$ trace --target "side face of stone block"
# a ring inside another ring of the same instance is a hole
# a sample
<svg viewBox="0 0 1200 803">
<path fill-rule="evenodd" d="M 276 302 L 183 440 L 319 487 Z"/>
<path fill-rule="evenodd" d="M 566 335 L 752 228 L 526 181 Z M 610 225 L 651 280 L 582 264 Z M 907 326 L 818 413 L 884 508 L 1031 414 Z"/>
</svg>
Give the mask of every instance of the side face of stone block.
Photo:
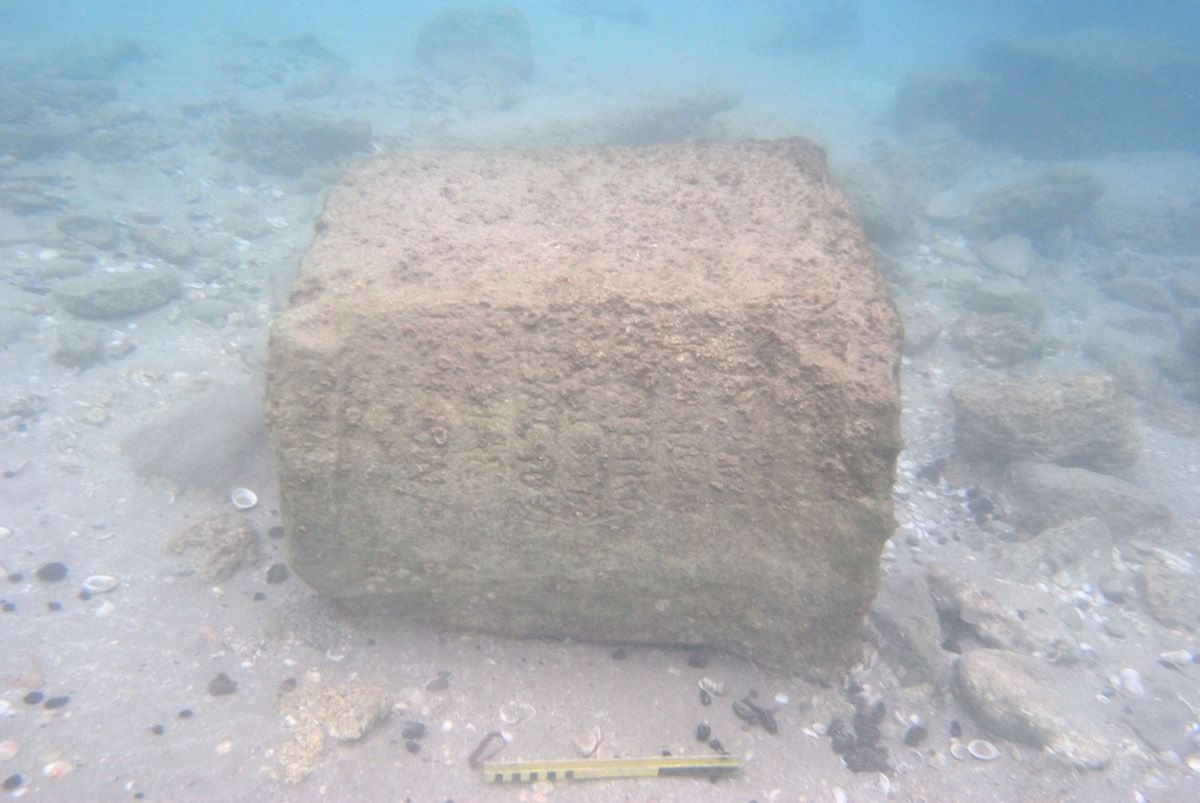
<svg viewBox="0 0 1200 803">
<path fill-rule="evenodd" d="M 292 568 L 330 597 L 384 606 L 413 619 L 512 635 L 718 646 L 786 671 L 820 674 L 841 670 L 859 650 L 863 617 L 875 593 L 879 550 L 892 530 L 891 483 L 899 444 L 898 320 L 864 242 L 815 147 L 801 140 L 569 152 L 399 154 L 363 162 L 333 192 L 289 308 L 272 329 L 267 400 Z"/>
</svg>

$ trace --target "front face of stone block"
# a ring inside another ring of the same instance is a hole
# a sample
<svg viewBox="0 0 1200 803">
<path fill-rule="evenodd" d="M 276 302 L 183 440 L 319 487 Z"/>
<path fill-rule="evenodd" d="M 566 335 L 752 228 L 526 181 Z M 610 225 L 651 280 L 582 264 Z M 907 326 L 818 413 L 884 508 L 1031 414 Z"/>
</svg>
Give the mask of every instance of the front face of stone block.
<svg viewBox="0 0 1200 803">
<path fill-rule="evenodd" d="M 842 666 L 857 652 L 862 617 L 874 594 L 879 549 L 892 530 L 891 484 L 898 443 L 898 324 L 881 282 L 839 196 L 826 182 L 819 153 L 799 142 L 549 154 L 428 154 L 391 157 L 364 165 L 333 196 L 292 305 L 272 330 L 267 400 L 294 570 L 331 597 L 383 604 L 416 619 L 519 636 L 544 635 L 596 640 L 715 645 L 789 671 L 824 673 Z M 389 228 L 388 197 L 435 203 L 447 192 L 464 199 L 466 220 L 423 230 Z M 710 183 L 700 217 L 725 212 L 717 231 L 690 228 L 673 175 Z M 785 172 L 783 201 L 764 189 L 723 193 L 714 176 L 764 175 Z M 657 247 L 632 248 L 622 220 L 586 214 L 604 205 L 624 210 L 631 228 L 658 223 Z M 539 219 L 551 240 L 569 244 L 537 256 L 525 237 Z M 540 202 L 512 192 L 521 185 L 541 185 Z M 806 244 L 787 246 L 788 229 L 808 232 Z M 693 257 L 697 248 L 712 250 L 709 270 Z M 764 234 L 754 237 L 744 230 L 756 214 Z M 442 275 L 458 264 L 459 282 Z"/>
</svg>

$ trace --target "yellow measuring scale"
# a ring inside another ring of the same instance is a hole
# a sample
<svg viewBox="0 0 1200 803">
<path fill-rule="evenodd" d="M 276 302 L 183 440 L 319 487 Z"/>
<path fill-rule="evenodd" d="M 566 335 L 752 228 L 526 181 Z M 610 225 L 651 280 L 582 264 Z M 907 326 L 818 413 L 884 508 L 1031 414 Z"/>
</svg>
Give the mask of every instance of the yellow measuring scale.
<svg viewBox="0 0 1200 803">
<path fill-rule="evenodd" d="M 481 766 L 486 781 L 493 783 L 523 783 L 541 781 L 690 776 L 717 778 L 734 773 L 742 768 L 742 760 L 740 756 L 716 755 L 712 756 L 661 756 L 657 757 L 503 762 L 483 762 Z"/>
</svg>

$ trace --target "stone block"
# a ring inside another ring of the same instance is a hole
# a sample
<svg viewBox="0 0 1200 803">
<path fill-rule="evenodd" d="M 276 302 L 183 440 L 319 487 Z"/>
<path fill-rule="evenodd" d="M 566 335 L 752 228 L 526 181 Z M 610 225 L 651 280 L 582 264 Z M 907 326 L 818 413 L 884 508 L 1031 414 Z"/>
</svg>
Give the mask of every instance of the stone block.
<svg viewBox="0 0 1200 803">
<path fill-rule="evenodd" d="M 801 140 L 565 151 L 384 154 L 359 164 L 332 191 L 288 308 L 271 327 L 266 398 L 291 567 L 316 589 L 353 607 L 391 612 L 419 621 L 515 636 L 715 646 L 785 671 L 817 676 L 839 673 L 859 654 L 865 614 L 875 593 L 879 554 L 894 525 L 890 491 L 900 439 L 897 371 L 902 332 L 881 276 L 818 147 Z"/>
</svg>

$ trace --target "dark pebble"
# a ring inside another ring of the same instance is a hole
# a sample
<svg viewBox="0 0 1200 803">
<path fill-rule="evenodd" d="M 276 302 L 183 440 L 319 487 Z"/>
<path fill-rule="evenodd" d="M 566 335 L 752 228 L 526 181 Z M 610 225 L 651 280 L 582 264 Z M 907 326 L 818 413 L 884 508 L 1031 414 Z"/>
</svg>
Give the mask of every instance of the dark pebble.
<svg viewBox="0 0 1200 803">
<path fill-rule="evenodd" d="M 952 720 L 949 725 L 949 736 L 953 738 L 961 737 L 962 733 L 962 727 L 958 720 Z"/>
<path fill-rule="evenodd" d="M 45 699 L 45 695 L 40 691 L 29 691 L 23 698 L 24 702 L 29 705 L 38 705 Z"/>
<path fill-rule="evenodd" d="M 413 739 L 407 739 L 404 744 L 407 751 L 413 754 L 419 753 L 421 749 L 421 746 L 419 742 Z"/>
<path fill-rule="evenodd" d="M 699 691 L 699 698 L 702 705 L 707 706 L 711 705 L 712 701 L 712 697 L 705 689 L 701 688 Z"/>
<path fill-rule="evenodd" d="M 888 762 L 888 754 L 886 748 L 878 745 L 859 743 L 854 749 L 843 755 L 843 760 L 848 769 L 855 773 L 872 772 L 877 772 L 889 774 L 893 771 Z"/>
<path fill-rule="evenodd" d="M 77 595 L 80 600 L 85 601 L 90 601 L 93 596 L 92 592 L 86 589 L 82 589 Z"/>
<path fill-rule="evenodd" d="M 165 732 L 165 726 L 161 724 L 156 724 L 150 728 L 150 732 L 155 735 L 163 735 Z"/>
<path fill-rule="evenodd" d="M 270 566 L 266 574 L 266 582 L 269 584 L 280 584 L 286 581 L 289 576 L 289 571 L 286 565 L 280 561 Z"/>
<path fill-rule="evenodd" d="M 132 797 L 136 800 L 141 800 L 145 798 L 145 793 L 141 791 L 137 791 Z"/>
<path fill-rule="evenodd" d="M 15 583 L 21 583 L 24 579 L 24 575 L 19 572 L 13 572 L 8 574 L 7 578 L 10 582 Z"/>
<path fill-rule="evenodd" d="M 12 612 L 16 610 L 16 605 L 10 601 L 4 599 L 2 605 L 4 612 Z"/>
<path fill-rule="evenodd" d="M 252 597 L 252 600 L 256 602 L 264 601 L 267 599 L 267 595 L 262 592 L 255 592 Z"/>
<path fill-rule="evenodd" d="M 293 677 L 289 677 L 282 681 L 279 688 L 280 693 L 288 693 L 293 691 L 298 687 L 298 681 Z"/>
<path fill-rule="evenodd" d="M 232 694 L 238 689 L 238 684 L 234 681 L 225 673 L 220 673 L 212 679 L 208 685 L 208 690 L 211 695 L 216 696 L 223 696 Z"/>
<path fill-rule="evenodd" d="M 17 789 L 23 785 L 24 781 L 23 777 L 19 773 L 11 775 L 4 780 L 3 785 L 3 789 L 6 791 L 12 791 Z"/>
<path fill-rule="evenodd" d="M 695 734 L 697 741 L 706 742 L 711 738 L 711 728 L 706 724 L 701 724 L 697 726 Z"/>
<path fill-rule="evenodd" d="M 732 709 L 734 714 L 739 718 L 751 725 L 757 724 L 758 718 L 752 708 L 743 700 L 739 700 L 732 703 Z"/>
<path fill-rule="evenodd" d="M 62 610 L 62 606 L 60 602 L 54 601 L 49 601 L 47 604 L 48 610 L 57 612 Z"/>
<path fill-rule="evenodd" d="M 181 719 L 189 719 L 193 717 L 194 713 L 192 709 L 185 708 L 178 712 L 177 717 Z"/>
<path fill-rule="evenodd" d="M 922 725 L 918 724 L 914 724 L 909 726 L 904 735 L 903 741 L 906 746 L 913 747 L 920 745 L 927 735 L 927 729 Z"/>
<path fill-rule="evenodd" d="M 53 562 L 42 565 L 37 571 L 35 576 L 46 582 L 56 582 L 60 581 L 66 577 L 68 573 L 68 569 L 66 565 L 60 562 Z"/>
<path fill-rule="evenodd" d="M 437 677 L 429 682 L 425 687 L 427 691 L 439 691 L 446 690 L 450 684 L 449 680 L 451 676 L 451 672 L 447 670 L 440 670 Z"/>
<path fill-rule="evenodd" d="M 268 529 L 268 537 L 272 539 L 282 539 L 286 533 L 282 526 L 276 525 Z"/>
<path fill-rule="evenodd" d="M 713 738 L 708 743 L 708 745 L 711 749 L 720 754 L 726 754 L 727 752 L 723 744 L 719 739 Z"/>
<path fill-rule="evenodd" d="M 687 663 L 690 667 L 697 668 L 706 668 L 709 664 L 709 657 L 707 651 L 701 649 L 690 652 Z"/>
<path fill-rule="evenodd" d="M 49 709 L 56 709 L 64 707 L 70 703 L 71 699 L 69 696 L 61 695 L 63 696 L 56 696 L 46 699 L 44 703 L 44 708 Z"/>
<path fill-rule="evenodd" d="M 610 656 L 613 660 L 625 660 L 627 656 L 627 651 L 623 648 L 618 648 L 613 650 Z"/>
<path fill-rule="evenodd" d="M 426 727 L 422 722 L 416 721 L 404 721 L 401 734 L 402 738 L 407 740 L 418 739 L 422 738 L 426 732 Z"/>
</svg>

